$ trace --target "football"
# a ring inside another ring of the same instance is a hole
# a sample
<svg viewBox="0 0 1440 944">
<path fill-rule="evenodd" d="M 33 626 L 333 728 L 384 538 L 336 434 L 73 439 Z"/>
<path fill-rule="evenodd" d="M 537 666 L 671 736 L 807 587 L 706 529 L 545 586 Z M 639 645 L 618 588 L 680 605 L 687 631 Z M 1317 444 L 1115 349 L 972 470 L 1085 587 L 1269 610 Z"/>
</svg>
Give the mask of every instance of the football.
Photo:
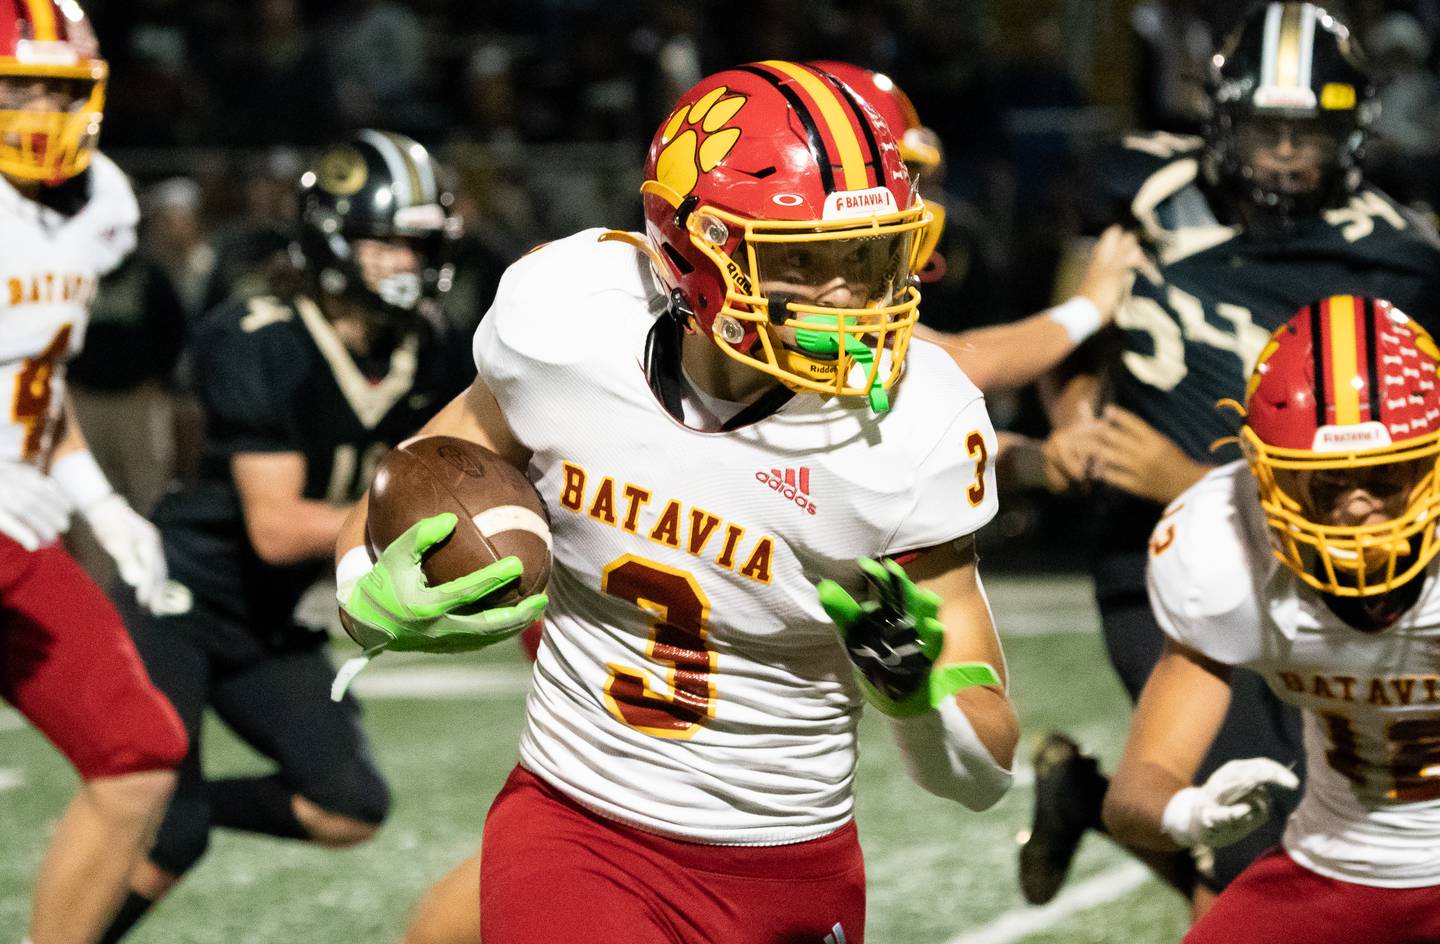
<svg viewBox="0 0 1440 944">
<path fill-rule="evenodd" d="M 378 465 L 369 493 L 366 541 L 371 560 L 417 521 L 446 511 L 458 518 L 453 534 L 427 552 L 422 565 L 431 587 L 459 578 L 508 556 L 518 557 L 524 570 L 518 583 L 483 599 L 485 607 L 509 605 L 546 588 L 551 570 L 550 531 L 542 500 L 526 476 L 496 453 L 479 444 L 450 436 L 430 436 L 409 440 L 391 450 Z"/>
</svg>

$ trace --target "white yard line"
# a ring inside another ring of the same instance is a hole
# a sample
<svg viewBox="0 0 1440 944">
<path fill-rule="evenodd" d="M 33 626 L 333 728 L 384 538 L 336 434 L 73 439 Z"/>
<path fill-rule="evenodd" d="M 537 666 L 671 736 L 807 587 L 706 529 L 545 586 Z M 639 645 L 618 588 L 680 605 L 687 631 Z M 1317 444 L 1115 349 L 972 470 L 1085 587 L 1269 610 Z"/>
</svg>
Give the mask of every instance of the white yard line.
<svg viewBox="0 0 1440 944">
<path fill-rule="evenodd" d="M 372 669 L 360 675 L 352 687 L 359 697 L 371 699 L 396 698 L 438 698 L 447 697 L 510 698 L 524 693 L 528 688 L 530 673 L 529 667 L 445 666 L 432 666 L 381 670 Z"/>
<path fill-rule="evenodd" d="M 1127 862 L 1072 885 L 1047 905 L 1039 907 L 1026 907 L 1005 912 L 986 926 L 954 936 L 945 944 L 1014 944 L 1033 934 L 1049 929 L 1073 915 L 1121 898 L 1143 884 L 1150 876 L 1150 872 L 1138 862 Z"/>
<path fill-rule="evenodd" d="M 27 782 L 23 771 L 13 768 L 0 768 L 0 792 L 11 790 L 22 786 Z"/>
<path fill-rule="evenodd" d="M 0 733 L 16 730 L 20 730 L 26 727 L 26 722 L 19 712 L 9 708 L 0 707 Z"/>
</svg>

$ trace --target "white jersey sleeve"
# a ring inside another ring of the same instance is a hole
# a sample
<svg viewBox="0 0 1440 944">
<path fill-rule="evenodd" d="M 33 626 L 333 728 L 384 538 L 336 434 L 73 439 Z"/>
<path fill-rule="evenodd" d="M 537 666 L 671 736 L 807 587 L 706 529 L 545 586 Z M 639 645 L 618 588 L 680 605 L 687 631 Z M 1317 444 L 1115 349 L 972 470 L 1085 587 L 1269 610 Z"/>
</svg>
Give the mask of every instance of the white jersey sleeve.
<svg viewBox="0 0 1440 944">
<path fill-rule="evenodd" d="M 89 201 L 76 217 L 76 223 L 84 223 L 93 233 L 93 260 L 97 274 L 104 275 L 114 270 L 127 258 L 137 245 L 137 228 L 140 217 L 139 206 L 129 181 L 123 171 L 102 153 L 96 152 L 91 159 L 91 195 Z"/>
<path fill-rule="evenodd" d="M 1157 622 L 1168 638 L 1226 665 L 1245 665 L 1259 658 L 1263 646 L 1257 583 L 1271 568 L 1263 531 L 1256 535 L 1254 513 L 1253 480 L 1242 460 L 1214 469 L 1172 503 L 1157 523 L 1151 540 L 1147 576 L 1149 598 Z"/>
<path fill-rule="evenodd" d="M 474 335 L 473 353 L 479 376 L 495 397 L 514 426 L 536 411 L 554 408 L 554 403 L 529 402 L 517 396 L 519 388 L 534 389 L 536 371 L 544 375 L 543 387 L 580 394 L 594 382 L 585 367 L 612 354 L 623 362 L 636 362 L 636 353 L 626 345 L 635 330 L 645 331 L 659 309 L 644 317 L 660 296 L 645 291 L 649 273 L 636 262 L 644 258 L 626 243 L 599 241 L 603 230 L 591 229 L 542 246 L 513 263 L 502 276 L 494 300 Z M 583 307 L 583 317 L 575 317 L 574 307 Z"/>
<path fill-rule="evenodd" d="M 906 371 L 914 375 L 923 370 L 927 377 L 939 375 L 940 380 L 921 391 L 902 389 L 900 397 L 926 396 L 936 408 L 915 433 L 916 441 L 932 443 L 916 467 L 910 503 L 884 551 L 890 555 L 926 548 L 976 532 L 998 513 L 998 501 L 993 459 L 997 450 L 996 436 L 980 392 L 953 363 L 932 365 L 928 361 L 949 361 L 949 356 L 933 345 L 917 343 L 911 349 Z"/>
</svg>

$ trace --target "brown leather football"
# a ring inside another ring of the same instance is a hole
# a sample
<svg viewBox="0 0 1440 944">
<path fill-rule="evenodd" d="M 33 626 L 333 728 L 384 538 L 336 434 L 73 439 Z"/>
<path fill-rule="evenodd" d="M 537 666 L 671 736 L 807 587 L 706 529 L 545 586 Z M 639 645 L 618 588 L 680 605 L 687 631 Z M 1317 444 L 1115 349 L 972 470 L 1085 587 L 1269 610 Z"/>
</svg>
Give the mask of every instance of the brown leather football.
<svg viewBox="0 0 1440 944">
<path fill-rule="evenodd" d="M 389 452 L 379 464 L 370 489 L 366 532 L 367 548 L 372 559 L 418 520 L 445 512 L 453 512 L 458 520 L 454 532 L 426 555 L 422 565 L 432 587 L 469 574 L 507 556 L 518 556 L 524 569 L 518 584 L 483 600 L 486 607 L 508 605 L 525 596 L 544 591 L 551 569 L 550 534 L 546 513 L 539 495 L 524 474 L 494 452 L 475 442 L 448 436 L 431 436 L 409 440 Z"/>
</svg>

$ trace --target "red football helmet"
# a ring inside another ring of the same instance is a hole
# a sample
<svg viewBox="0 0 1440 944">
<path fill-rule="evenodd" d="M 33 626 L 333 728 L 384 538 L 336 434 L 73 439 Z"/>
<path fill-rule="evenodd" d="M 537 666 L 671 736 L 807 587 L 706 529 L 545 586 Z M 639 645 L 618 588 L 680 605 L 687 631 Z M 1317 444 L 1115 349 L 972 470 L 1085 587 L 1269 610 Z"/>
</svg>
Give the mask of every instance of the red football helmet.
<svg viewBox="0 0 1440 944">
<path fill-rule="evenodd" d="M 1435 459 L 1440 452 L 1440 350 L 1425 330 L 1385 300 L 1334 295 L 1302 309 L 1271 336 L 1250 379 L 1241 442 L 1256 479 L 1277 557 L 1311 587 L 1336 596 L 1363 597 L 1383 594 L 1419 575 L 1440 549 L 1434 533 L 1440 498 Z"/>
<path fill-rule="evenodd" d="M 825 60 L 809 63 L 814 67 L 845 83 L 887 123 L 899 146 L 901 155 L 918 187 L 943 162 L 943 153 L 938 137 L 934 131 L 923 125 L 910 99 L 886 74 L 845 62 Z"/>
<path fill-rule="evenodd" d="M 56 184 L 85 170 L 99 139 L 108 69 L 86 15 L 75 0 L 20 0 L 0 6 L 0 173 L 15 178 Z"/>
<path fill-rule="evenodd" d="M 932 257 L 944 229 L 945 211 L 943 205 L 925 195 L 939 190 L 938 178 L 943 162 L 943 151 L 939 137 L 933 130 L 923 125 L 910 99 L 888 75 L 848 63 L 836 61 L 815 61 L 812 65 L 846 84 L 886 122 L 897 141 L 901 156 L 934 219 L 920 248 L 920 259 L 928 261 L 929 267 L 921 273 L 922 282 L 932 281 L 944 273 L 943 261 Z"/>
<path fill-rule="evenodd" d="M 798 389 L 838 395 L 867 395 L 877 410 L 886 408 L 885 391 L 898 379 L 916 317 L 919 295 L 913 278 L 923 233 L 931 218 L 915 191 L 890 131 L 840 82 L 811 66 L 770 60 L 710 75 L 684 95 L 651 142 L 642 189 L 647 232 L 659 270 L 677 300 L 725 353 Z M 865 368 L 863 382 L 851 375 L 857 362 Z"/>
</svg>

